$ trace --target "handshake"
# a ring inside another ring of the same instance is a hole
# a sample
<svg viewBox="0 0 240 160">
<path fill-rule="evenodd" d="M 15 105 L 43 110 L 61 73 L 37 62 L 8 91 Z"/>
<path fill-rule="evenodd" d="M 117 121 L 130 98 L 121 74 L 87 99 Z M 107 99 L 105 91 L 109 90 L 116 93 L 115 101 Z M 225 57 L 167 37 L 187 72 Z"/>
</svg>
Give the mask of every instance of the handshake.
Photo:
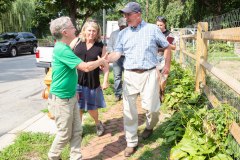
<svg viewBox="0 0 240 160">
<path fill-rule="evenodd" d="M 98 55 L 98 60 L 100 64 L 99 67 L 102 71 L 105 67 L 108 69 L 109 69 L 109 62 L 108 57 L 108 53 L 106 53 L 104 57 L 100 58 Z"/>
</svg>

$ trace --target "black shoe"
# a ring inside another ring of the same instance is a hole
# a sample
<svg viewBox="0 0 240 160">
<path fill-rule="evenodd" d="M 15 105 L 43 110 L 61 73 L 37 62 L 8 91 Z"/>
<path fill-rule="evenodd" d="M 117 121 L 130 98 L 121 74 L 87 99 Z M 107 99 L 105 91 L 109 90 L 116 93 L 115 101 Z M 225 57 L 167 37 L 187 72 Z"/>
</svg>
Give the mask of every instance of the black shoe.
<svg viewBox="0 0 240 160">
<path fill-rule="evenodd" d="M 104 128 L 102 123 L 103 122 L 99 121 L 99 125 L 96 126 L 97 135 L 100 136 L 102 136 L 104 132 Z"/>
<path fill-rule="evenodd" d="M 115 97 L 114 102 L 120 101 L 122 99 L 119 97 Z"/>
<path fill-rule="evenodd" d="M 152 134 L 153 130 L 154 129 L 148 130 L 146 127 L 142 135 L 143 140 L 144 139 L 146 139 Z"/>
</svg>

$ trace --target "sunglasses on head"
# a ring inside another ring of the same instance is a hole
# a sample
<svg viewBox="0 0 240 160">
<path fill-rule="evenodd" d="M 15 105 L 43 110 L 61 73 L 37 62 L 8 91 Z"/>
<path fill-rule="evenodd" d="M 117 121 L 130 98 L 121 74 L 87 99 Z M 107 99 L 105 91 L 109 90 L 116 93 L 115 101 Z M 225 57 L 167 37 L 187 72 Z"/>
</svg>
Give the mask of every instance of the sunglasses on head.
<svg viewBox="0 0 240 160">
<path fill-rule="evenodd" d="M 94 20 L 89 20 L 86 22 L 93 22 L 98 24 L 98 22 Z"/>
<path fill-rule="evenodd" d="M 157 19 L 162 18 L 160 19 L 164 19 L 164 17 L 157 17 Z"/>
</svg>

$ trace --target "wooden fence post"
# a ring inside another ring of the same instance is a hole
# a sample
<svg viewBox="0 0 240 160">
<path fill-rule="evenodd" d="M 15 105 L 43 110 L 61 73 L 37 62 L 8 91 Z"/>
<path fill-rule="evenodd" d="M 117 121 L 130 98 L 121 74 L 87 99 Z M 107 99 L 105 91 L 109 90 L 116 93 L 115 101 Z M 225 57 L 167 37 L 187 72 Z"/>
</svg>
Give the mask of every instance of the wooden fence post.
<svg viewBox="0 0 240 160">
<path fill-rule="evenodd" d="M 181 29 L 180 32 L 180 64 L 182 67 L 182 63 L 185 62 L 184 59 L 184 55 L 183 50 L 185 50 L 185 39 L 182 37 L 185 33 L 185 29 Z"/>
<path fill-rule="evenodd" d="M 200 59 L 203 59 L 207 61 L 207 40 L 204 40 L 204 33 L 208 31 L 208 23 L 206 22 L 200 22 L 198 23 L 197 32 L 197 50 L 196 67 L 196 91 L 199 92 L 200 92 L 200 87 L 201 87 L 206 84 L 206 69 L 200 65 Z"/>
</svg>

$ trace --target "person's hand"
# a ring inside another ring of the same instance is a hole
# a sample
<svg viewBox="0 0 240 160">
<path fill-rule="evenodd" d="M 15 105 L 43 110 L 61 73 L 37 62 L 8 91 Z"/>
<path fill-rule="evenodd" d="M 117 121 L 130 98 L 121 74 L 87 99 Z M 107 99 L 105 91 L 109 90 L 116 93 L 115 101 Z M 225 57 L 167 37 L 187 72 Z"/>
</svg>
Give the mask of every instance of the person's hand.
<svg viewBox="0 0 240 160">
<path fill-rule="evenodd" d="M 101 66 L 108 68 L 109 68 L 108 60 L 104 59 L 107 58 L 106 54 L 105 56 L 101 58 L 98 56 L 98 60 L 100 60 L 101 64 Z"/>
<path fill-rule="evenodd" d="M 100 65 L 99 68 L 102 70 L 104 70 L 104 66 Z"/>
<path fill-rule="evenodd" d="M 79 101 L 79 95 L 76 91 L 77 100 Z"/>
<path fill-rule="evenodd" d="M 165 74 L 169 74 L 170 72 L 170 66 L 167 66 L 165 65 L 161 73 L 163 77 Z"/>
<path fill-rule="evenodd" d="M 108 87 L 108 82 L 104 82 L 101 88 L 103 90 L 107 89 Z"/>
<path fill-rule="evenodd" d="M 108 60 L 108 54 L 107 52 L 103 58 L 106 60 Z"/>
</svg>

